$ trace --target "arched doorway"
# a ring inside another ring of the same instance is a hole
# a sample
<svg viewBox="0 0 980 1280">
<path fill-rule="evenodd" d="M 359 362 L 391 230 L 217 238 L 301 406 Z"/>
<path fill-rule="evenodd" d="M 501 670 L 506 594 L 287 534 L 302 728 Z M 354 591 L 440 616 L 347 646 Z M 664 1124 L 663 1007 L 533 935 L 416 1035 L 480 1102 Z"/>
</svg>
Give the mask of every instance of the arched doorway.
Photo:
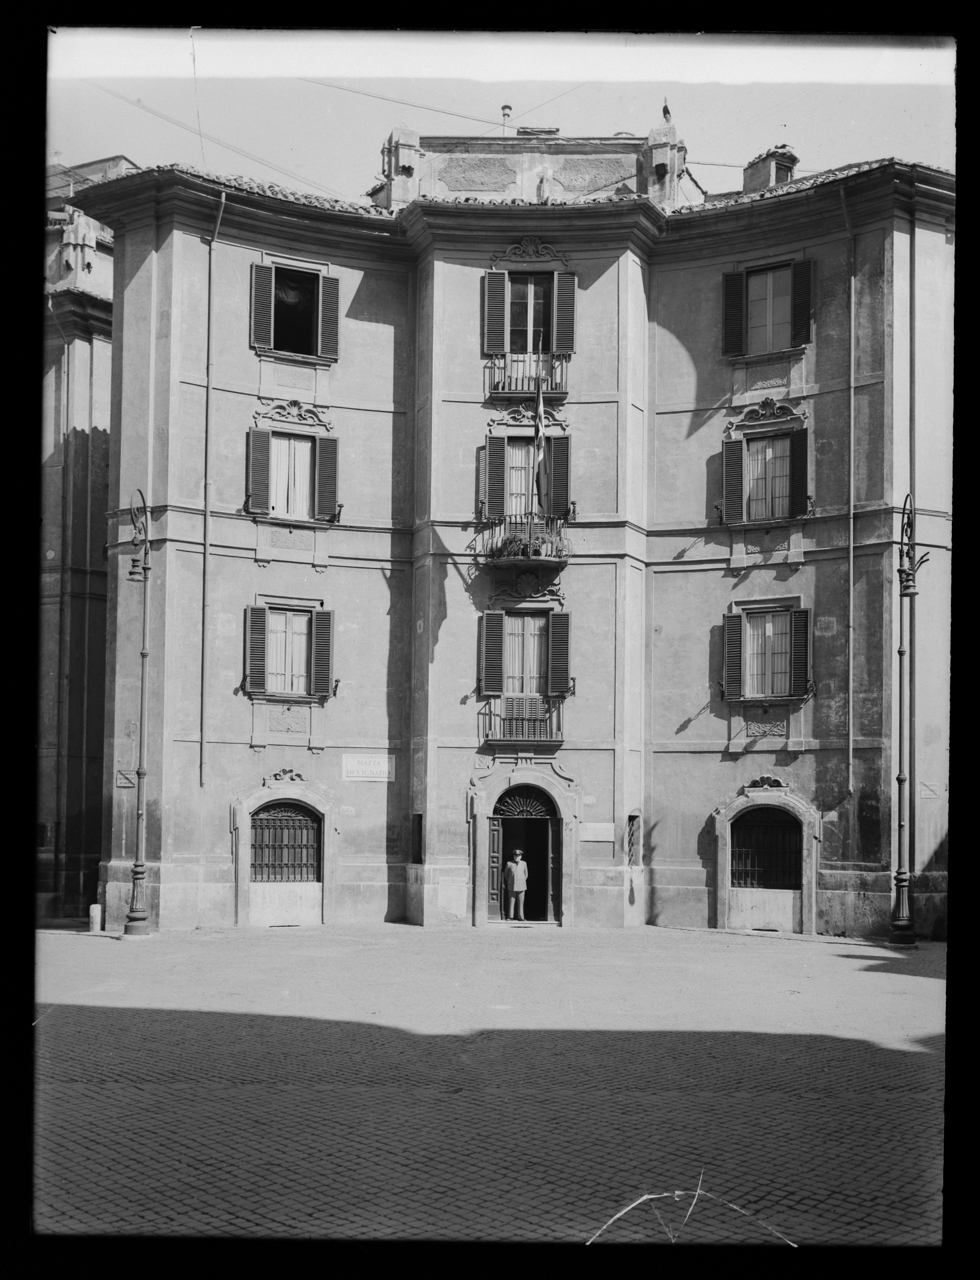
<svg viewBox="0 0 980 1280">
<path fill-rule="evenodd" d="M 264 805 L 252 812 L 249 866 L 249 923 L 261 925 L 319 924 L 322 920 L 322 885 L 323 871 L 322 822 L 319 814 L 298 801 L 281 799 Z"/>
<path fill-rule="evenodd" d="M 803 831 L 800 819 L 783 807 L 760 805 L 745 809 L 731 823 L 730 834 L 731 850 L 728 922 L 730 928 L 802 933 Z"/>
<path fill-rule="evenodd" d="M 497 800 L 491 817 L 488 868 L 488 918 L 490 922 L 506 919 L 507 905 L 503 876 L 504 867 L 515 849 L 521 849 L 528 868 L 528 882 L 524 905 L 525 918 L 529 921 L 561 923 L 561 827 L 555 803 L 545 791 L 530 785 L 509 788 Z"/>
</svg>

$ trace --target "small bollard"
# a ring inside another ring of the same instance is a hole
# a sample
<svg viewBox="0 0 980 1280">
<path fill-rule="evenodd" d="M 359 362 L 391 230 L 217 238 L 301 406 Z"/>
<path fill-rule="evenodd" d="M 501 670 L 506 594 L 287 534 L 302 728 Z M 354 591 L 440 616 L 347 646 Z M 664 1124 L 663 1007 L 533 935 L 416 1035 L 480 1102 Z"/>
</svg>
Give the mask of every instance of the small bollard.
<svg viewBox="0 0 980 1280">
<path fill-rule="evenodd" d="M 89 911 L 89 931 L 92 933 L 97 933 L 102 931 L 102 908 L 100 903 L 90 904 Z"/>
</svg>

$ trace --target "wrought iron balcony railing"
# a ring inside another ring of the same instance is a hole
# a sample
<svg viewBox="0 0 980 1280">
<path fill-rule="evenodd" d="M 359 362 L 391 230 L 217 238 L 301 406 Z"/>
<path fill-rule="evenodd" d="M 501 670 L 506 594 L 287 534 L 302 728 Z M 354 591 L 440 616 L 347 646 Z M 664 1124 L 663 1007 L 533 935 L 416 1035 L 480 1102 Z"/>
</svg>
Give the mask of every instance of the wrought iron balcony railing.
<svg viewBox="0 0 980 1280">
<path fill-rule="evenodd" d="M 511 395 L 523 398 L 536 395 L 537 376 L 540 368 L 542 392 L 549 395 L 567 395 L 568 353 L 510 353 L 491 356 L 485 367 L 485 395 Z"/>
<path fill-rule="evenodd" d="M 479 554 L 488 561 L 500 564 L 514 564 L 526 561 L 566 563 L 571 553 L 571 544 L 567 534 L 567 518 L 528 513 L 521 515 L 508 515 L 495 519 L 482 533 Z"/>
<path fill-rule="evenodd" d="M 529 741 L 552 742 L 563 740 L 563 700 L 536 696 L 505 695 L 489 699 L 479 710 L 481 741 Z"/>
</svg>

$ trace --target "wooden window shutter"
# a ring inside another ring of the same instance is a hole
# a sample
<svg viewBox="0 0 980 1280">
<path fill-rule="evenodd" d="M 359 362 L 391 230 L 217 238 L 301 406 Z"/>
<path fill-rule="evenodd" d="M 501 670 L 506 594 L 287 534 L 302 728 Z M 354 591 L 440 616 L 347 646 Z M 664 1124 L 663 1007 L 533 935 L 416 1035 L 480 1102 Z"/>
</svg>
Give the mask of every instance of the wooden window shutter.
<svg viewBox="0 0 980 1280">
<path fill-rule="evenodd" d="M 811 340 L 811 292 L 813 260 L 794 261 L 792 269 L 792 333 L 791 342 L 794 347 L 808 344 Z"/>
<path fill-rule="evenodd" d="M 261 606 L 249 606 L 246 610 L 245 663 L 245 690 L 250 693 L 264 693 L 266 689 L 267 608 Z"/>
<path fill-rule="evenodd" d="M 806 609 L 793 609 L 791 613 L 790 637 L 791 641 L 790 670 L 790 692 L 792 697 L 805 697 L 809 686 L 809 653 L 810 611 Z"/>
<path fill-rule="evenodd" d="M 742 355 L 745 351 L 745 272 L 725 273 L 723 279 L 723 354 L 727 356 Z"/>
<path fill-rule="evenodd" d="M 334 631 L 334 615 L 332 611 L 316 610 L 313 615 L 312 672 L 311 693 L 318 697 L 330 697 L 332 690 L 332 643 Z"/>
<path fill-rule="evenodd" d="M 481 695 L 503 694 L 504 676 L 504 613 L 500 611 L 485 611 L 482 616 L 479 682 Z"/>
<path fill-rule="evenodd" d="M 742 615 L 738 613 L 724 615 L 723 620 L 724 654 L 724 699 L 740 699 L 742 690 Z"/>
<path fill-rule="evenodd" d="M 317 437 L 316 446 L 316 456 L 315 519 L 324 521 L 334 519 L 337 514 L 338 470 L 338 442 L 335 437 Z"/>
<path fill-rule="evenodd" d="M 570 614 L 553 612 L 549 615 L 548 634 L 548 696 L 562 696 L 567 694 L 571 688 L 569 651 L 570 631 Z"/>
<path fill-rule="evenodd" d="M 744 448 L 742 438 L 723 442 L 723 510 L 725 523 L 731 524 L 744 522 L 745 517 L 745 505 L 743 493 L 743 460 Z"/>
<path fill-rule="evenodd" d="M 485 515 L 487 519 L 501 518 L 505 515 L 506 495 L 506 439 L 502 436 L 487 436 L 486 441 L 485 466 L 486 479 L 485 506 Z"/>
<path fill-rule="evenodd" d="M 252 273 L 251 343 L 253 347 L 271 348 L 273 343 L 273 267 L 261 264 L 252 264 Z"/>
<path fill-rule="evenodd" d="M 489 355 L 506 353 L 507 348 L 506 319 L 507 273 L 498 271 L 485 272 L 484 325 L 484 352 Z"/>
<path fill-rule="evenodd" d="M 553 349 L 555 353 L 573 353 L 575 346 L 575 308 L 576 278 L 574 273 L 558 272 L 555 277 L 554 328 Z"/>
<path fill-rule="evenodd" d="M 336 360 L 339 358 L 339 281 L 337 277 L 320 275 L 320 330 L 319 353 L 321 358 Z"/>
<path fill-rule="evenodd" d="M 254 428 L 249 432 L 248 443 L 247 486 L 247 510 L 253 514 L 268 514 L 270 507 L 270 475 L 271 431 Z"/>
<path fill-rule="evenodd" d="M 569 491 L 570 459 L 570 436 L 564 435 L 548 438 L 548 446 L 550 451 L 549 468 L 550 479 L 549 512 L 552 516 L 563 517 L 567 515 L 570 506 Z"/>
<path fill-rule="evenodd" d="M 807 431 L 803 429 L 794 432 L 790 437 L 790 517 L 803 517 L 807 514 L 808 506 L 807 453 Z"/>
</svg>

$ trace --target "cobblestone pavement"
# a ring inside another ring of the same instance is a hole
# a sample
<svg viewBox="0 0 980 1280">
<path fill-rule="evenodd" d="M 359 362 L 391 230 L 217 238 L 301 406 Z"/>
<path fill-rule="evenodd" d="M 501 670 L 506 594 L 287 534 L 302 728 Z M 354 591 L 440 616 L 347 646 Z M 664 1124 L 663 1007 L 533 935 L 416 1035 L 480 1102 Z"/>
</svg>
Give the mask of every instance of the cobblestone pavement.
<svg viewBox="0 0 980 1280">
<path fill-rule="evenodd" d="M 941 1242 L 942 1205 L 944 945 L 928 942 L 910 954 L 843 939 L 816 941 L 653 929 L 609 932 L 508 928 L 438 932 L 397 926 L 202 932 L 123 941 L 104 935 L 38 933 L 35 1228 L 39 1233 L 582 1242 L 638 1197 L 656 1195 L 608 1227 L 596 1242 L 698 1243 L 923 1245 Z M 902 1129 L 903 1159 L 892 1159 L 897 1124 Z"/>
</svg>

